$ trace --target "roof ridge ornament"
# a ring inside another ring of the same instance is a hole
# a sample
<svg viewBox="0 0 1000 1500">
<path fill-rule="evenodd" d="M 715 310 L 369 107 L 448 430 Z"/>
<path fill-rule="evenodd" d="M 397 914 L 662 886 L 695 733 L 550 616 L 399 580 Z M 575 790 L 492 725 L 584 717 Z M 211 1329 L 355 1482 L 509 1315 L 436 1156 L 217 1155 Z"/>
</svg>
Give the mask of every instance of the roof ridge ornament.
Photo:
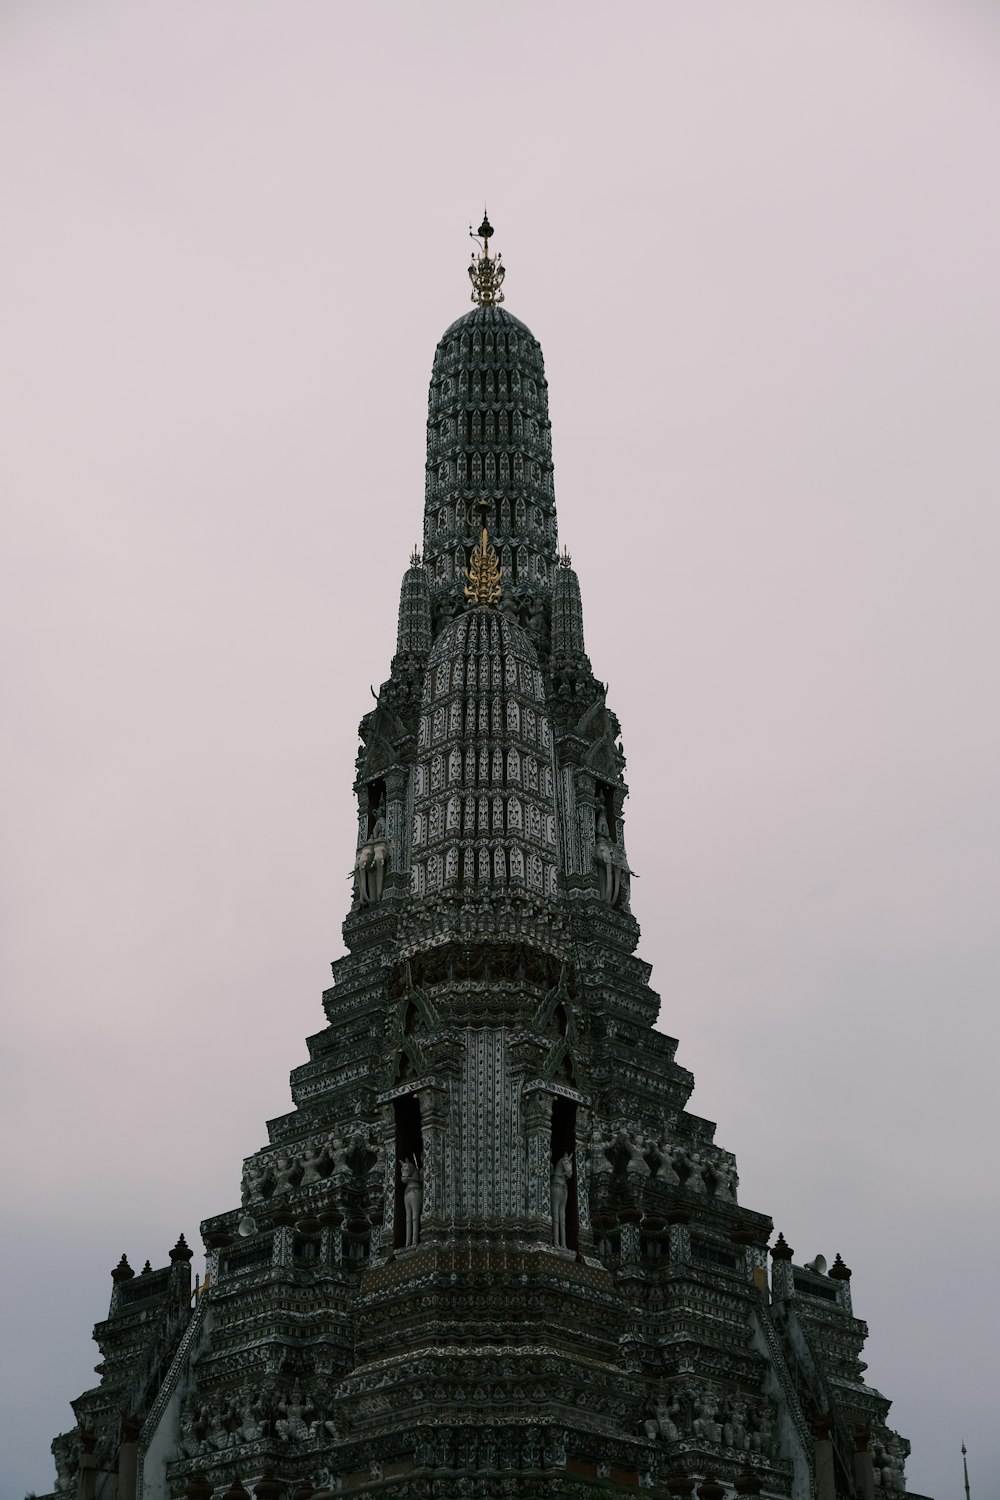
<svg viewBox="0 0 1000 1500">
<path fill-rule="evenodd" d="M 498 305 L 505 300 L 501 287 L 506 272 L 499 253 L 492 258 L 489 254 L 489 241 L 494 232 L 484 208 L 483 221 L 477 232 L 470 227 L 470 237 L 482 241 L 482 254 L 474 254 L 468 270 L 473 289 L 471 299 L 477 305 L 481 307 Z"/>
<path fill-rule="evenodd" d="M 489 544 L 486 517 L 489 503 L 486 499 L 479 501 L 476 507 L 482 511 L 482 531 L 480 544 L 473 552 L 466 572 L 465 597 L 473 604 L 479 606 L 497 604 L 501 597 L 501 569 L 495 548 Z"/>
</svg>

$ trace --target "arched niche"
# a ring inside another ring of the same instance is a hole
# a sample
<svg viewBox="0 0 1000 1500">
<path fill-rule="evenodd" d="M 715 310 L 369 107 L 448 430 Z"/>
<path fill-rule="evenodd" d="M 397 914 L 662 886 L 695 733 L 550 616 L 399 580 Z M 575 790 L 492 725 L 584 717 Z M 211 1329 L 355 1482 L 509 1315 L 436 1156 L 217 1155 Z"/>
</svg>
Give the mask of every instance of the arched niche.
<svg viewBox="0 0 1000 1500">
<path fill-rule="evenodd" d="M 553 1167 L 563 1156 L 570 1155 L 573 1160 L 573 1174 L 569 1180 L 566 1209 L 566 1248 L 575 1252 L 579 1251 L 579 1231 L 576 1142 L 577 1108 L 576 1101 L 557 1093 L 553 1100 L 551 1120 L 551 1158 Z"/>
<path fill-rule="evenodd" d="M 396 1249 L 406 1246 L 406 1218 L 402 1165 L 404 1161 L 415 1160 L 422 1168 L 423 1158 L 423 1144 L 419 1096 L 414 1092 L 398 1095 L 393 1101 L 395 1132 L 395 1206 L 393 1220 L 393 1244 Z"/>
</svg>

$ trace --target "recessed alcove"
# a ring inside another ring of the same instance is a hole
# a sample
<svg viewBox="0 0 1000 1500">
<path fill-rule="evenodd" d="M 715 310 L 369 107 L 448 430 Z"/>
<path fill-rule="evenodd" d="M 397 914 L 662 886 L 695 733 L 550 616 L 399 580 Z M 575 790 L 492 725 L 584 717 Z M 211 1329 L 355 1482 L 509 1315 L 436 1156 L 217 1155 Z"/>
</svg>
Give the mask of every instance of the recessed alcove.
<svg viewBox="0 0 1000 1500">
<path fill-rule="evenodd" d="M 401 1168 L 404 1160 L 415 1160 L 419 1166 L 423 1159 L 423 1149 L 420 1104 L 416 1093 L 409 1093 L 397 1097 L 393 1102 L 395 1122 L 395 1180 L 393 1228 L 393 1248 L 402 1248 L 406 1243 L 404 1188 Z"/>
<path fill-rule="evenodd" d="M 553 1101 L 551 1125 L 551 1156 L 553 1168 L 562 1157 L 569 1155 L 573 1160 L 573 1175 L 569 1177 L 566 1208 L 566 1247 L 577 1252 L 579 1247 L 576 1141 L 576 1128 L 577 1106 L 576 1102 L 562 1095 L 556 1095 Z"/>
</svg>

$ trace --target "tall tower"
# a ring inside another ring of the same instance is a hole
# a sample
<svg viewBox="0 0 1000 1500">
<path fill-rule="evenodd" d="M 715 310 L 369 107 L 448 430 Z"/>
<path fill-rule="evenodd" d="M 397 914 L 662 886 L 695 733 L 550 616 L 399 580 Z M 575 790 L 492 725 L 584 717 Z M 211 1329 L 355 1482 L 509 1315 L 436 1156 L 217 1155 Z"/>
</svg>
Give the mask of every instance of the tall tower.
<svg viewBox="0 0 1000 1500">
<path fill-rule="evenodd" d="M 89 1500 L 241 1500 L 251 1488 L 263 1500 L 322 1491 L 401 1497 L 572 1497 L 639 1491 L 723 1500 L 728 1493 L 868 1500 L 902 1494 L 906 1442 L 886 1427 L 889 1401 L 862 1381 L 865 1326 L 852 1316 L 850 1272 L 841 1259 L 798 1265 L 769 1218 L 738 1203 L 736 1161 L 687 1105 L 694 1080 L 675 1060 L 676 1042 L 654 1028 L 660 1005 L 637 949 L 625 839 L 626 784 L 618 723 L 585 651 L 580 583 L 557 539 L 546 381 L 539 342 L 501 306 L 503 270 L 484 217 L 471 267 L 474 308 L 447 329 L 435 352 L 429 398 L 423 549 L 402 576 L 396 656 L 360 732 L 353 898 L 325 1007 L 327 1021 L 291 1080 L 293 1110 L 268 1124 L 268 1143 L 244 1161 L 241 1202 L 204 1222 L 208 1286 L 189 1306 L 186 1245 L 175 1247 L 169 1268 L 135 1277 L 124 1258 L 116 1269 L 110 1316 L 96 1331 L 107 1356 L 102 1383 L 73 1404 L 79 1427 L 55 1440 L 61 1492 Z"/>
</svg>

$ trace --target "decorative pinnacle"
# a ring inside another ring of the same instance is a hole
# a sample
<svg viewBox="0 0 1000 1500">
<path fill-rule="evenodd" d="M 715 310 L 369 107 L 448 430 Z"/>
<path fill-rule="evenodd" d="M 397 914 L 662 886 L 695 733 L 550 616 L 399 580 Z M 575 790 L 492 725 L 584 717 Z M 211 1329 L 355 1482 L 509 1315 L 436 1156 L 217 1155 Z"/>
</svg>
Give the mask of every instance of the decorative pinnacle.
<svg viewBox="0 0 1000 1500">
<path fill-rule="evenodd" d="M 845 1263 L 842 1258 L 841 1254 L 837 1252 L 833 1266 L 829 1270 L 828 1274 L 831 1279 L 838 1280 L 849 1281 L 852 1274 L 851 1270 Z"/>
<path fill-rule="evenodd" d="M 496 550 L 489 544 L 486 522 L 486 514 L 490 503 L 482 499 L 477 506 L 482 512 L 482 531 L 480 545 L 473 551 L 466 574 L 465 597 L 476 605 L 489 605 L 498 603 L 501 596 L 501 572 Z"/>
<path fill-rule="evenodd" d="M 132 1279 L 135 1273 L 130 1266 L 127 1259 L 127 1255 L 123 1252 L 121 1259 L 111 1273 L 112 1279 L 116 1282 L 126 1281 Z"/>
<path fill-rule="evenodd" d="M 565 544 L 559 557 L 559 564 L 562 568 L 569 569 L 572 565 L 572 558 L 567 546 Z"/>
<path fill-rule="evenodd" d="M 410 568 L 417 568 L 422 566 L 422 557 L 418 546 L 414 545 L 410 558 Z"/>
<path fill-rule="evenodd" d="M 473 289 L 471 299 L 477 306 L 492 306 L 504 302 L 504 295 L 500 288 L 505 276 L 505 270 L 499 253 L 492 258 L 489 254 L 489 240 L 494 232 L 484 209 L 483 221 L 477 232 L 470 227 L 470 237 L 482 242 L 482 254 L 474 254 L 468 270 Z"/>
</svg>

